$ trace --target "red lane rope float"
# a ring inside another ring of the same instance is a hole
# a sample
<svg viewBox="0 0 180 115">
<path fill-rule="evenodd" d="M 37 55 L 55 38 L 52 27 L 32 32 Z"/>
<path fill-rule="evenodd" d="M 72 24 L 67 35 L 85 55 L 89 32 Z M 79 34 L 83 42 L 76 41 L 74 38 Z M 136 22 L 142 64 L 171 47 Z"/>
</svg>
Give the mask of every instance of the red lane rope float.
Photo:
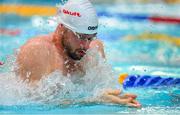
<svg viewBox="0 0 180 115">
<path fill-rule="evenodd" d="M 120 13 L 109 13 L 104 11 L 102 12 L 98 12 L 98 16 L 114 17 L 116 17 L 120 19 L 132 21 L 145 21 L 147 20 L 151 22 L 160 23 L 176 24 L 180 24 L 180 17 L 176 17 L 164 16 L 150 16 L 147 14 L 148 15 L 140 14 L 136 14 Z"/>
<path fill-rule="evenodd" d="M 158 24 L 158 22 L 169 23 L 180 24 L 180 18 L 164 17 L 149 17 L 148 19 L 153 22 L 157 22 Z"/>
<path fill-rule="evenodd" d="M 21 31 L 18 29 L 12 29 L 0 28 L 0 34 L 3 35 L 15 36 L 20 35 Z"/>
<path fill-rule="evenodd" d="M 0 62 L 0 66 L 3 65 L 3 62 Z"/>
<path fill-rule="evenodd" d="M 47 6 L 33 5 L 29 5 L 11 4 L 0 4 L 0 13 L 5 14 L 14 14 L 22 16 L 27 16 L 25 17 L 37 15 L 42 16 L 52 16 L 56 15 L 57 11 L 57 8 L 52 6 Z M 99 12 L 98 11 L 98 16 L 116 17 L 119 18 L 127 20 L 131 20 L 138 21 L 148 20 L 152 22 L 161 23 L 178 24 L 180 24 L 180 17 L 157 16 L 153 16 L 153 13 L 150 17 L 147 13 L 147 15 L 137 14 L 119 13 L 111 13 L 103 11 Z"/>
</svg>

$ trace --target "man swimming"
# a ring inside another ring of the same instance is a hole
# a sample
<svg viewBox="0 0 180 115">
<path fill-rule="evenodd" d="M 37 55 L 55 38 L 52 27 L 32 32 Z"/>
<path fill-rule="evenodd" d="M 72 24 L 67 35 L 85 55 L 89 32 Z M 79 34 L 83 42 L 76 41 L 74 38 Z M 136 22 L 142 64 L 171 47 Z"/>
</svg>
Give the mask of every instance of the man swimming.
<svg viewBox="0 0 180 115">
<path fill-rule="evenodd" d="M 85 56 L 87 50 L 93 48 L 97 48 L 104 59 L 105 57 L 103 48 L 103 44 L 99 39 L 95 39 L 97 34 L 98 22 L 97 16 L 95 10 L 92 5 L 88 0 L 70 0 L 62 6 L 58 11 L 58 14 L 60 22 L 55 31 L 55 32 L 45 36 L 41 36 L 31 39 L 24 45 L 20 49 L 19 53 L 17 57 L 17 62 L 19 66 L 18 69 L 18 73 L 23 80 L 29 79 L 30 84 L 36 84 L 42 78 L 56 70 L 58 70 L 62 72 L 64 76 L 76 74 L 81 75 L 85 75 L 85 70 L 83 70 L 83 66 L 80 62 L 81 58 Z M 103 102 L 107 102 L 111 103 L 122 104 L 134 107 L 138 107 L 142 106 L 136 101 L 136 95 L 130 94 L 125 94 L 121 96 L 119 94 L 121 93 L 120 90 L 114 90 L 110 89 L 102 92 L 102 96 Z"/>
</svg>

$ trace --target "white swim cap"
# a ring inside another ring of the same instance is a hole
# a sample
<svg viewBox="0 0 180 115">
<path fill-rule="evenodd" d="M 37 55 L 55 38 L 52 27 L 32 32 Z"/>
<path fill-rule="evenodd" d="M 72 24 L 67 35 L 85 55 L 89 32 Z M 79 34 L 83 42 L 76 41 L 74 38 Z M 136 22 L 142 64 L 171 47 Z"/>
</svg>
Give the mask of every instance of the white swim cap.
<svg viewBox="0 0 180 115">
<path fill-rule="evenodd" d="M 96 12 L 93 6 L 90 2 L 89 0 L 68 0 L 64 5 L 60 6 L 60 8 L 58 10 L 58 18 L 60 23 L 61 23 L 69 29 L 70 29 L 75 32 L 86 34 L 92 34 L 97 33 L 98 25 L 98 18 L 96 14 Z"/>
</svg>

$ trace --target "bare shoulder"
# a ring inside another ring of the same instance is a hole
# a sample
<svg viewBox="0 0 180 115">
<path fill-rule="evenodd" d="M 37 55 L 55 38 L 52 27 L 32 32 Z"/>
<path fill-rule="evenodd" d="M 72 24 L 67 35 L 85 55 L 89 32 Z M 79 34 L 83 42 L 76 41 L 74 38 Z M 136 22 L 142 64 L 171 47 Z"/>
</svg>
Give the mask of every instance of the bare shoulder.
<svg viewBox="0 0 180 115">
<path fill-rule="evenodd" d="M 100 52 L 102 57 L 105 58 L 104 47 L 104 45 L 102 41 L 98 39 L 94 40 L 91 42 L 89 47 L 92 48 L 97 48 L 99 52 Z"/>
<path fill-rule="evenodd" d="M 37 45 L 38 42 L 40 46 L 41 44 L 46 43 L 52 43 L 50 41 L 52 36 L 50 35 L 44 35 L 42 36 L 38 36 L 34 38 L 29 39 L 29 40 L 21 47 L 26 46 L 32 43 L 32 44 Z"/>
<path fill-rule="evenodd" d="M 24 76 L 23 77 L 29 72 L 31 73 L 31 77 L 29 77 L 33 80 L 37 79 L 38 80 L 40 79 L 42 75 L 48 74 L 54 71 L 56 65 L 55 65 L 57 60 L 57 56 L 58 54 L 56 48 L 53 43 L 47 40 L 40 37 L 38 38 L 32 39 L 30 40 L 25 44 L 21 47 L 17 57 L 17 62 L 19 66 L 19 71 L 20 76 Z"/>
<path fill-rule="evenodd" d="M 103 49 L 104 45 L 103 42 L 101 40 L 97 39 L 95 40 L 94 40 L 90 43 L 90 47 L 102 47 Z"/>
<path fill-rule="evenodd" d="M 20 49 L 19 56 L 28 56 L 33 57 L 31 56 L 36 56 L 40 58 L 39 56 L 41 56 L 50 55 L 47 53 L 49 53 L 54 50 L 56 49 L 52 42 L 48 41 L 48 40 L 41 37 L 37 37 L 39 38 L 35 38 L 31 39 L 24 44 Z M 42 60 L 43 57 L 41 57 Z"/>
</svg>

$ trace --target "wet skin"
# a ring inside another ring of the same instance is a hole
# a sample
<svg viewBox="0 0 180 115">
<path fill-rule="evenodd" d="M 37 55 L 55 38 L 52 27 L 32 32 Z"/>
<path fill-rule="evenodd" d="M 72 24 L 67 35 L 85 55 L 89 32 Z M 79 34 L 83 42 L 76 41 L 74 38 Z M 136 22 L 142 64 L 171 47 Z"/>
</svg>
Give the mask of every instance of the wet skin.
<svg viewBox="0 0 180 115">
<path fill-rule="evenodd" d="M 96 37 L 96 33 L 94 34 L 88 35 L 86 34 L 76 33 L 70 30 L 61 24 L 60 23 L 54 33 L 45 36 L 41 36 L 31 39 L 21 47 L 17 57 L 17 62 L 18 66 L 17 73 L 21 78 L 23 80 L 28 80 L 30 84 L 37 84 L 40 79 L 42 79 L 48 75 L 56 70 L 59 70 L 65 76 L 67 76 L 67 74 L 79 74 L 77 75 L 82 76 L 85 74 L 85 70 L 83 70 L 83 65 L 80 61 L 80 59 L 86 55 L 86 51 L 91 48 L 97 48 L 103 58 L 105 58 L 103 46 L 103 43 L 99 40 L 98 39 L 94 40 L 93 38 Z M 108 89 L 106 90 L 101 91 L 103 92 L 98 92 L 103 96 L 99 99 L 96 99 L 92 101 L 101 102 L 105 102 L 112 103 L 121 104 L 134 107 L 141 107 L 141 105 L 136 100 L 137 95 L 131 94 L 127 94 L 121 95 L 121 90 Z"/>
</svg>

